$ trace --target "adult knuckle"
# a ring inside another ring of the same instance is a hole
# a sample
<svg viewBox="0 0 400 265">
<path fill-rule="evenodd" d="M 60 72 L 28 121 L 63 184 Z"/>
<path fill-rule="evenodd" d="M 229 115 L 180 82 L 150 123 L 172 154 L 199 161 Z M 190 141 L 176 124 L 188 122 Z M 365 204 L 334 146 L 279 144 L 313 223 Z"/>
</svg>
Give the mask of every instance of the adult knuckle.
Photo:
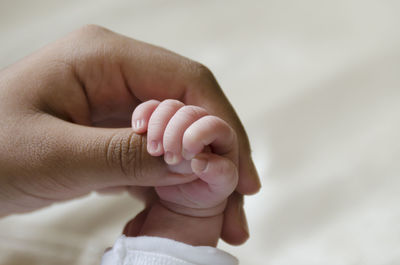
<svg viewBox="0 0 400 265">
<path fill-rule="evenodd" d="M 200 79 L 201 80 L 214 80 L 214 76 L 211 70 L 206 66 L 205 65 L 198 62 L 193 62 L 192 70 L 196 78 Z"/>
<path fill-rule="evenodd" d="M 104 49 L 107 49 L 111 40 L 115 38 L 113 32 L 101 26 L 93 24 L 88 24 L 83 26 L 72 32 L 69 39 L 71 42 L 72 48 L 77 49 L 79 44 L 80 46 L 78 50 L 91 51 L 96 51 Z M 88 48 L 83 45 L 84 43 Z"/>
<path fill-rule="evenodd" d="M 69 34 L 66 39 L 62 40 L 65 46 L 65 50 L 68 55 L 67 60 L 72 62 L 79 70 L 76 71 L 80 72 L 83 68 L 87 73 L 92 69 L 98 69 L 101 60 L 98 60 L 107 58 L 109 61 L 113 59 L 113 55 L 118 45 L 118 41 L 112 42 L 117 39 L 112 31 L 100 26 L 92 24 L 88 24 L 81 27 Z"/>
<path fill-rule="evenodd" d="M 129 181 L 140 178 L 141 172 L 140 167 L 142 162 L 143 142 L 142 137 L 132 132 L 120 132 L 115 134 L 111 136 L 106 145 L 106 159 L 108 164 L 111 168 L 119 170 L 125 178 Z"/>
</svg>

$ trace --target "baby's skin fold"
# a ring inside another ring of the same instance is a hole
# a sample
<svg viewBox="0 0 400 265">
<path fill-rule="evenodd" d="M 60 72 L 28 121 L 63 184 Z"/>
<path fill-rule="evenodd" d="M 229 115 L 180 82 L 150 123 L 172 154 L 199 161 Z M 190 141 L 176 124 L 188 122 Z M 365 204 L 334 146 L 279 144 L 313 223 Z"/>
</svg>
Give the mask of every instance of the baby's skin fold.
<svg viewBox="0 0 400 265">
<path fill-rule="evenodd" d="M 228 197 L 236 188 L 238 181 L 238 146 L 236 134 L 227 122 L 213 115 L 209 115 L 205 109 L 195 106 L 188 106 L 176 100 L 165 100 L 161 102 L 153 99 L 137 106 L 132 115 L 132 128 L 135 133 L 143 134 L 147 133 L 147 152 L 153 156 L 163 156 L 170 170 L 188 177 L 188 183 L 169 186 L 162 186 L 154 187 L 159 198 L 144 215 L 140 216 L 144 220 L 140 228 L 126 228 L 125 231 L 134 230 L 135 236 L 140 235 L 155 236 L 168 238 L 196 246 L 216 246 L 221 233 L 224 212 Z"/>
</svg>

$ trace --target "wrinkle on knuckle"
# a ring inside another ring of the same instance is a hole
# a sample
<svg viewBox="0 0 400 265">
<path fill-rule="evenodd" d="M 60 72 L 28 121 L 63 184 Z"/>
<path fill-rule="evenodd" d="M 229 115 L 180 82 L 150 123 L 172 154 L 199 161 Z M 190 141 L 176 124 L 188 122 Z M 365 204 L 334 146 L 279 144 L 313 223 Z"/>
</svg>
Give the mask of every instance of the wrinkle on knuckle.
<svg viewBox="0 0 400 265">
<path fill-rule="evenodd" d="M 120 39 L 119 35 L 108 29 L 98 25 L 88 24 L 83 26 L 72 32 L 69 45 L 71 49 L 73 49 L 76 54 L 83 54 L 86 58 L 88 55 L 95 56 L 108 56 L 107 60 L 114 59 L 113 55 L 119 53 L 115 51 L 120 48 Z"/>
<path fill-rule="evenodd" d="M 129 181 L 140 179 L 141 173 L 142 156 L 143 144 L 142 137 L 132 132 L 121 132 L 117 133 L 110 137 L 106 145 L 106 159 L 109 167 L 119 170 L 125 178 Z"/>
<path fill-rule="evenodd" d="M 203 90 L 202 93 L 206 93 L 209 90 L 214 92 L 212 93 L 219 92 L 220 94 L 220 88 L 216 79 L 214 75 L 210 69 L 206 66 L 200 63 L 196 63 L 192 71 L 193 74 L 192 79 L 192 83 L 203 86 L 208 88 L 207 90 Z"/>
</svg>

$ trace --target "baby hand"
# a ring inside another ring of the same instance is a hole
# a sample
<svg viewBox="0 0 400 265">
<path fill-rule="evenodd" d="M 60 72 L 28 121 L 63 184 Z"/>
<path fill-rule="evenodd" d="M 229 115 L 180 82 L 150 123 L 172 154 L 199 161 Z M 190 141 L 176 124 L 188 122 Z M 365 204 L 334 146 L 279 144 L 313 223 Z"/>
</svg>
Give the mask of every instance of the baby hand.
<svg viewBox="0 0 400 265">
<path fill-rule="evenodd" d="M 132 116 L 132 128 L 137 133 L 147 133 L 147 150 L 153 156 L 159 156 L 164 155 L 164 159 L 171 171 L 178 173 L 193 174 L 194 178 L 191 182 L 176 185 L 155 187 L 163 205 L 172 211 L 186 215 L 203 217 L 216 215 L 222 213 L 225 207 L 226 199 L 235 189 L 238 181 L 238 146 L 235 132 L 226 122 L 215 116 L 209 115 L 205 109 L 195 106 L 187 106 L 176 100 L 166 100 L 162 102 L 151 100 L 137 106 Z"/>
</svg>

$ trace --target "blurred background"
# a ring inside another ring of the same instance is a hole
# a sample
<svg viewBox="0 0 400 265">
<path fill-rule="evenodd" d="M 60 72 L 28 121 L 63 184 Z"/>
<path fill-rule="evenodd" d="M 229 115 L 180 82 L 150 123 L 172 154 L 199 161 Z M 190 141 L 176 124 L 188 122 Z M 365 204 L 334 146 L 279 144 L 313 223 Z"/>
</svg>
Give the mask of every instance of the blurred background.
<svg viewBox="0 0 400 265">
<path fill-rule="evenodd" d="M 256 164 L 262 177 L 263 189 L 256 195 L 245 200 L 252 237 L 243 246 L 233 247 L 220 242 L 220 247 L 238 257 L 242 265 L 259 264 L 326 264 L 369 264 L 394 265 L 400 262 L 400 1 L 392 0 L 367 1 L 351 0 L 322 1 L 315 0 L 217 1 L 169 1 L 79 0 L 61 1 L 39 0 L 34 1 L 0 0 L 0 69 L 12 63 L 85 24 L 91 23 L 98 24 L 125 35 L 161 46 L 203 63 L 211 69 L 241 118 L 249 134 Z M 98 264 L 105 248 L 112 245 L 126 222 L 142 207 L 126 194 L 111 196 L 92 195 L 83 198 L 53 206 L 30 214 L 11 216 L 0 220 L 0 264 L 68 264 L 77 265 Z"/>
</svg>

